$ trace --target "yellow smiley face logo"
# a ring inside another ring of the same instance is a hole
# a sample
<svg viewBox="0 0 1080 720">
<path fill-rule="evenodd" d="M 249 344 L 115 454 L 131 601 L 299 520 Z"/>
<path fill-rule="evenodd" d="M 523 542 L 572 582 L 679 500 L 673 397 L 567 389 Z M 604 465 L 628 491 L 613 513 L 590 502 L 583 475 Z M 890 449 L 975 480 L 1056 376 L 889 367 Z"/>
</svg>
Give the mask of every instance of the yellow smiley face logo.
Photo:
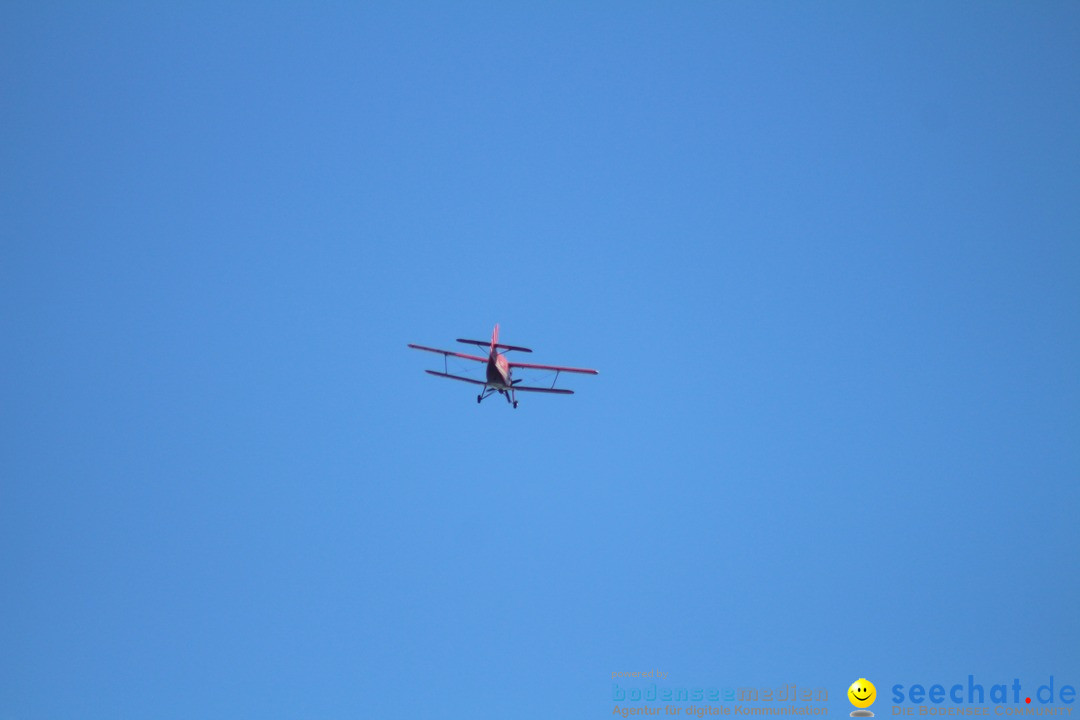
<svg viewBox="0 0 1080 720">
<path fill-rule="evenodd" d="M 860 678 L 849 687 L 848 692 L 848 696 L 851 703 L 858 708 L 866 708 L 873 704 L 876 697 L 876 689 L 874 685 L 864 678 Z"/>
</svg>

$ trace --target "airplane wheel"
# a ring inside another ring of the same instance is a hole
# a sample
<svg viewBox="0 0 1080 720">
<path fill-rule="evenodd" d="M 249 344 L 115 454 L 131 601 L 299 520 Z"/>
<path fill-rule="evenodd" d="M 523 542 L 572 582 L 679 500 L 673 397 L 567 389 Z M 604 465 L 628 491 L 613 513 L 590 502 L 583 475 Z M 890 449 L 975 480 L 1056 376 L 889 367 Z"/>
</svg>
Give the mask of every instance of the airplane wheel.
<svg viewBox="0 0 1080 720">
<path fill-rule="evenodd" d="M 477 402 L 479 405 L 480 401 L 481 403 L 482 397 L 483 396 L 479 395 L 477 397 Z"/>
<path fill-rule="evenodd" d="M 515 401 L 513 403 L 513 408 L 516 409 L 518 405 L 518 403 L 519 402 Z"/>
</svg>

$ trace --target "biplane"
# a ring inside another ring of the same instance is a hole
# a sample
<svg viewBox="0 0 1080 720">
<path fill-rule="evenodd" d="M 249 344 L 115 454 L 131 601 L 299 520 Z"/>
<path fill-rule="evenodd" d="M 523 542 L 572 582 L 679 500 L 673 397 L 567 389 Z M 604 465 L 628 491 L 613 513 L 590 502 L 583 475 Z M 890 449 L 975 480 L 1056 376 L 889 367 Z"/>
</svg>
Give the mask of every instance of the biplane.
<svg viewBox="0 0 1080 720">
<path fill-rule="evenodd" d="M 572 390 L 554 387 L 560 373 L 575 373 L 597 375 L 598 371 L 594 369 L 512 362 L 506 358 L 505 353 L 513 351 L 531 353 L 531 349 L 499 343 L 499 325 L 495 324 L 490 342 L 459 338 L 457 342 L 489 349 L 486 358 L 480 356 L 412 344 L 407 344 L 410 348 L 444 355 L 444 371 L 426 370 L 428 374 L 482 386 L 482 390 L 477 397 L 477 404 L 496 392 L 504 396 L 514 409 L 518 407 L 516 392 L 533 392 L 566 395 L 573 394 Z M 486 364 L 486 381 L 448 373 L 447 357 L 460 358 Z M 555 377 L 550 387 L 521 386 L 522 379 L 512 380 L 512 373 L 515 368 L 534 370 L 555 371 Z"/>
</svg>

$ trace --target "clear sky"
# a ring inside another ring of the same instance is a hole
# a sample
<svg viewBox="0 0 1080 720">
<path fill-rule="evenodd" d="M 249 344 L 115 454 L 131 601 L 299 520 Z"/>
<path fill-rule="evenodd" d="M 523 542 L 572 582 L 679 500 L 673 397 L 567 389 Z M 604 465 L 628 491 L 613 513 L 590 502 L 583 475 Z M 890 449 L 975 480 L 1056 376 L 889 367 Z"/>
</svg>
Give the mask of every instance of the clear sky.
<svg viewBox="0 0 1080 720">
<path fill-rule="evenodd" d="M 1080 6 L 1073 2 L 297 3 L 5 2 L 0 17 L 0 718 L 610 718 L 614 672 L 661 669 L 675 686 L 827 686 L 832 715 L 847 714 L 846 687 L 861 676 L 878 684 L 880 717 L 892 684 L 967 682 L 1080 683 Z M 499 321 L 503 342 L 534 347 L 533 361 L 598 367 L 600 376 L 559 378 L 574 397 L 523 396 L 517 411 L 497 397 L 477 406 L 473 387 L 424 375 L 442 359 L 405 349 L 408 342 L 454 348 L 454 337 L 486 337 Z"/>
</svg>

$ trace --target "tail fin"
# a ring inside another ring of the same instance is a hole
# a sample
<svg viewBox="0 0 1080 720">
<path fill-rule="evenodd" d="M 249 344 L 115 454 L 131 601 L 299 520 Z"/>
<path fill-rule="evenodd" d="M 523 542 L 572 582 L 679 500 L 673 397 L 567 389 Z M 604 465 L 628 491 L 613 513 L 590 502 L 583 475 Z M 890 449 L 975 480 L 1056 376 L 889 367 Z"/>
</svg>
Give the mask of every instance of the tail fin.
<svg viewBox="0 0 1080 720">
<path fill-rule="evenodd" d="M 499 328 L 498 322 L 494 327 L 491 342 L 490 349 L 489 353 L 493 354 L 496 352 L 496 348 L 498 344 Z"/>
</svg>

